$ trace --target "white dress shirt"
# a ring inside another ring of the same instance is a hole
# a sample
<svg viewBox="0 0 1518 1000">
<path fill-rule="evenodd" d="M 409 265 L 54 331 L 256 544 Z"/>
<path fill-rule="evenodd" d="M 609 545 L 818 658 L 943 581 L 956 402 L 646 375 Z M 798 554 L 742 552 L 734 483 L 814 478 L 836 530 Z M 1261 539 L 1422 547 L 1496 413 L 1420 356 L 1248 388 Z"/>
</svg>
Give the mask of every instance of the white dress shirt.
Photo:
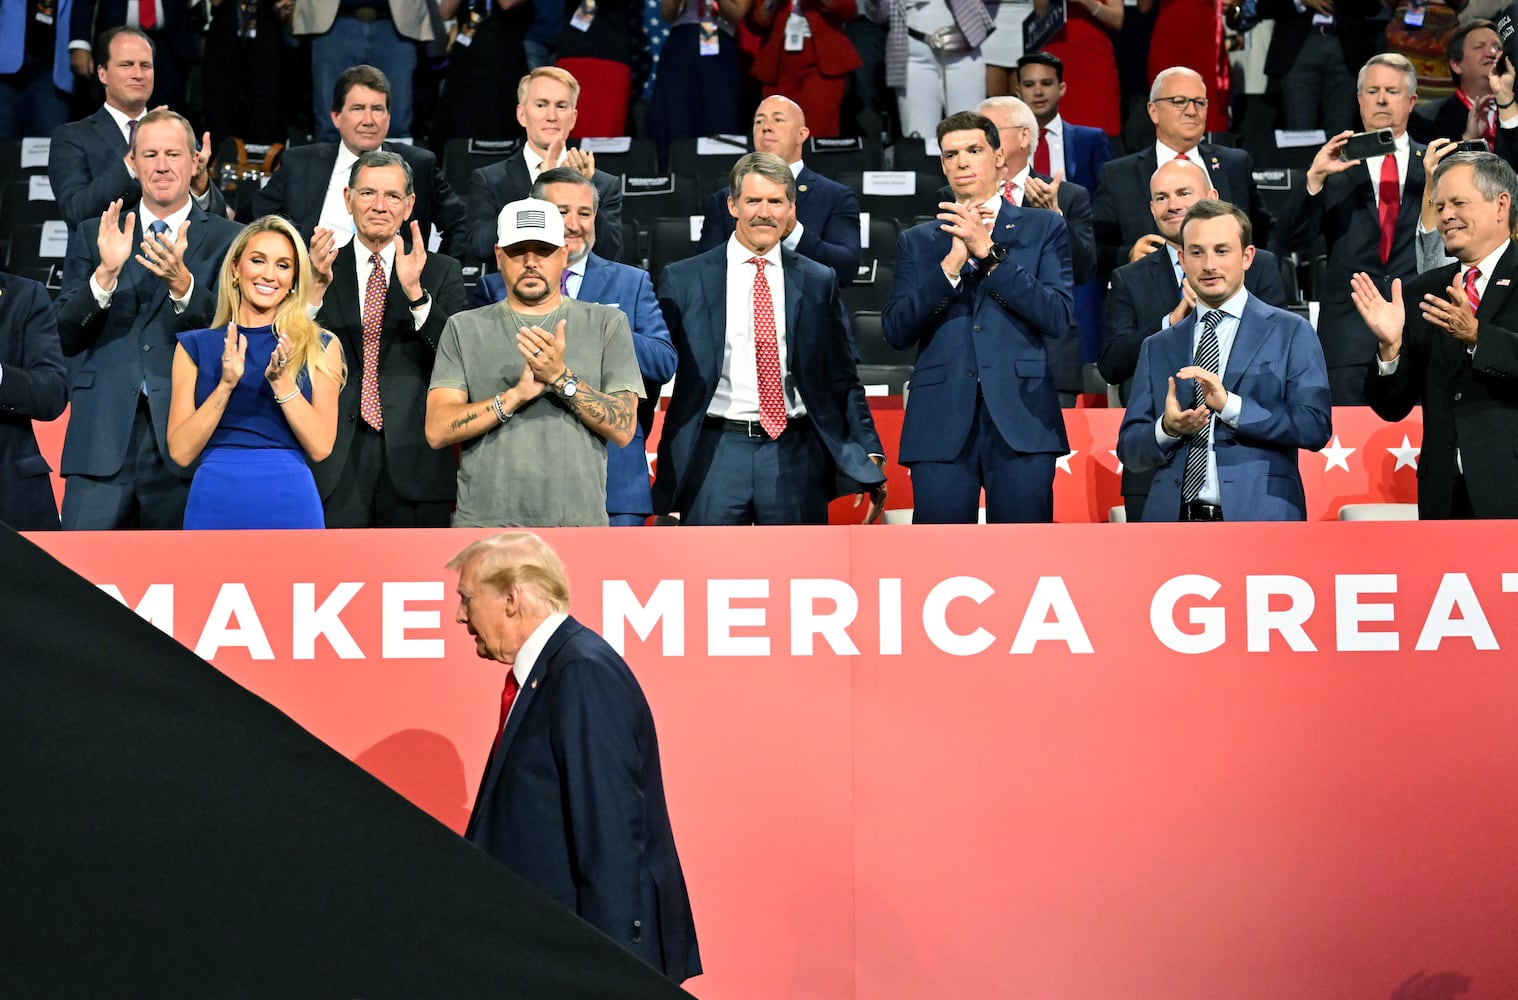
<svg viewBox="0 0 1518 1000">
<path fill-rule="evenodd" d="M 1222 506 L 1215 449 L 1217 424 L 1221 421 L 1236 428 L 1245 400 L 1236 393 L 1229 392 L 1225 406 L 1210 417 L 1207 470 L 1205 483 L 1195 500 L 1205 503 Z M 1242 287 L 1218 309 L 1224 314 L 1216 328 L 1219 352 L 1218 371 L 1219 376 L 1226 372 L 1232 344 L 1236 336 L 1249 293 Z M 1155 424 L 1156 442 L 1168 453 L 1182 438 L 1169 435 L 1163 428 L 1163 415 Z M 1203 330 L 1203 320 L 1206 314 L 1212 311 L 1199 303 L 1193 330 L 1191 356 L 1195 357 L 1197 345 Z M 1193 409 L 1193 402 L 1178 397 L 1178 402 L 1183 409 Z"/>
<path fill-rule="evenodd" d="M 148 210 L 142 201 L 137 205 L 136 210 L 141 229 L 145 240 L 154 221 L 162 221 L 169 227 L 162 237 L 168 242 L 174 242 L 190 213 L 191 203 L 187 200 L 182 208 L 161 219 Z M 106 291 L 97 283 L 93 270 L 87 283 L 99 307 L 103 309 L 110 307 L 114 291 Z M 171 291 L 169 298 L 176 315 L 183 312 L 194 292 L 194 274 L 186 267 L 190 282 L 183 297 L 176 298 Z M 139 254 L 139 250 L 133 249 L 133 258 Z M 158 281 L 150 272 L 149 277 Z"/>
<path fill-rule="evenodd" d="M 1167 146 L 1162 141 L 1156 140 L 1155 149 L 1157 160 L 1156 169 L 1178 158 L 1181 154 Z M 1198 149 L 1194 148 L 1186 153 L 1186 162 L 1193 163 L 1201 167 L 1208 178 L 1209 188 L 1216 188 L 1202 155 Z"/>
<path fill-rule="evenodd" d="M 726 325 L 724 355 L 721 376 L 708 409 L 709 416 L 742 421 L 758 421 L 760 411 L 754 331 L 754 286 L 757 266 L 748 262 L 757 255 L 739 242 L 736 233 L 727 242 L 726 303 Z M 793 418 L 806 415 L 787 364 L 785 285 L 779 244 L 762 256 L 768 263 L 763 270 L 774 308 L 778 360 L 788 416 Z"/>
<path fill-rule="evenodd" d="M 351 169 L 359 157 L 339 141 L 337 159 L 329 183 L 317 225 L 331 230 L 334 234 L 335 246 L 339 249 L 353 240 L 355 229 L 354 223 L 343 196 L 344 191 L 348 185 Z"/>
<path fill-rule="evenodd" d="M 358 302 L 361 316 L 371 270 L 371 257 L 374 252 L 360 241 L 354 242 Z M 396 249 L 392 241 L 379 250 L 386 288 L 388 288 L 393 272 Z M 422 305 L 410 310 L 415 328 L 420 329 L 426 322 L 433 304 L 433 299 L 429 294 Z M 308 315 L 312 312 L 308 307 Z"/>
<path fill-rule="evenodd" d="M 561 612 L 552 613 L 540 623 L 525 641 L 516 655 L 511 669 L 517 683 L 519 691 L 525 690 L 531 673 L 547 642 L 568 616 Z M 520 693 L 502 723 L 502 732 L 520 700 Z"/>
<path fill-rule="evenodd" d="M 1047 134 L 1040 134 L 1039 141 L 1047 147 L 1051 176 L 1056 172 L 1065 169 L 1065 161 L 1063 139 L 1063 120 L 1057 113 L 1041 130 L 1047 130 Z M 1094 179 L 1082 178 L 1082 184 L 1088 188 L 1094 187 Z"/>
</svg>

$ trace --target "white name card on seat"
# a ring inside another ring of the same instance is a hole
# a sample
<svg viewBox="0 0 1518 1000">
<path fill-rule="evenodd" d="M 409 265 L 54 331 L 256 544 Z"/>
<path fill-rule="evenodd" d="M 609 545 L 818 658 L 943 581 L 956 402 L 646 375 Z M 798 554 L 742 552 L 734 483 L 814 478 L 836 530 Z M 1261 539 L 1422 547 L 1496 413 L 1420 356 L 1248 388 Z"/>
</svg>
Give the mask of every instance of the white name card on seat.
<svg viewBox="0 0 1518 1000">
<path fill-rule="evenodd" d="M 1321 146 L 1327 142 L 1326 132 L 1322 129 L 1302 130 L 1281 130 L 1277 129 L 1274 134 L 1277 146 L 1281 148 L 1296 148 L 1316 146 Z"/>
<path fill-rule="evenodd" d="M 748 151 L 748 136 L 733 134 L 718 134 L 720 135 L 697 138 L 696 150 L 698 155 L 718 155 L 725 156 L 742 155 Z"/>
<path fill-rule="evenodd" d="M 861 249 L 869 249 L 870 245 L 870 212 L 860 212 L 860 227 Z"/>
<path fill-rule="evenodd" d="M 32 201 L 54 201 L 55 197 L 51 186 L 50 179 L 45 175 L 33 175 L 28 178 L 28 198 Z"/>
<path fill-rule="evenodd" d="M 29 137 L 22 140 L 20 155 L 20 165 L 22 169 L 27 169 L 47 166 L 50 150 L 50 137 Z"/>
<path fill-rule="evenodd" d="M 624 154 L 630 152 L 632 139 L 629 135 L 618 137 L 589 137 L 581 139 L 580 148 L 585 151 L 593 153 Z"/>
<path fill-rule="evenodd" d="M 897 196 L 912 196 L 916 194 L 916 174 L 911 171 L 865 171 L 862 178 L 862 193 L 868 195 Z"/>
<path fill-rule="evenodd" d="M 693 243 L 699 243 L 704 227 L 704 216 L 700 215 L 689 215 L 690 235 L 690 241 Z"/>
<path fill-rule="evenodd" d="M 40 235 L 38 256 L 45 259 L 61 259 L 66 256 L 68 237 L 68 228 L 66 222 L 59 220 L 51 220 L 43 224 Z"/>
<path fill-rule="evenodd" d="M 888 384 L 866 384 L 863 386 L 866 397 L 888 397 L 890 394 L 890 388 Z"/>
</svg>

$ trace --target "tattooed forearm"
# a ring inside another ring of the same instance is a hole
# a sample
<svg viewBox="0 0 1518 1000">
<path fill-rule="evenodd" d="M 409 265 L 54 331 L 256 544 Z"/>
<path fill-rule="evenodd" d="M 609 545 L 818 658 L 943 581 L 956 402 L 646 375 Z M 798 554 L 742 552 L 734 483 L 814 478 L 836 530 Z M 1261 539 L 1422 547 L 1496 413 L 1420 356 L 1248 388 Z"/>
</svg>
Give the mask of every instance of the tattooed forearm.
<svg viewBox="0 0 1518 1000">
<path fill-rule="evenodd" d="M 603 393 L 582 383 L 577 393 L 570 400 L 571 407 L 579 418 L 587 427 L 618 445 L 624 444 L 632 438 L 636 417 L 636 394 L 630 391 L 614 394 Z"/>
<path fill-rule="evenodd" d="M 450 427 L 455 430 L 461 429 L 478 418 L 478 413 L 470 412 L 459 418 L 452 421 Z"/>
</svg>

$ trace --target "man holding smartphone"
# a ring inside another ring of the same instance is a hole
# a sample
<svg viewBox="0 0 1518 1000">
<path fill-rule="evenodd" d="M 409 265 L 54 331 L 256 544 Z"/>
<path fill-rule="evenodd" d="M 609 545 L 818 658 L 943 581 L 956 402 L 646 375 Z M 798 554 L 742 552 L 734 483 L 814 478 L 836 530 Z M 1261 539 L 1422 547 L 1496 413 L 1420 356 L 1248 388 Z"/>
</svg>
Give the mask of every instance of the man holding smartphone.
<svg viewBox="0 0 1518 1000">
<path fill-rule="evenodd" d="M 1452 32 L 1446 42 L 1446 55 L 1451 76 L 1458 88 L 1453 95 L 1418 109 L 1410 119 L 1409 130 L 1415 140 L 1426 144 L 1436 138 L 1494 141 L 1497 115 L 1491 77 L 1503 56 L 1502 44 L 1495 25 L 1490 20 L 1476 19 L 1462 24 Z"/>
<path fill-rule="evenodd" d="M 1417 274 L 1415 233 L 1424 186 L 1423 146 L 1410 140 L 1406 128 L 1416 101 L 1416 70 L 1407 58 L 1394 52 L 1375 55 L 1359 70 L 1357 97 L 1362 121 L 1367 132 L 1391 131 L 1390 152 L 1356 160 L 1343 152 L 1356 137 L 1348 131 L 1335 135 L 1317 152 L 1302 185 L 1294 191 L 1278 232 L 1277 253 L 1309 246 L 1321 235 L 1327 243 L 1327 264 L 1321 284 L 1312 291 L 1321 304 L 1318 325 L 1335 406 L 1365 404 L 1365 379 L 1376 340 L 1355 308 L 1350 295 L 1350 276 L 1362 272 L 1387 294 L 1393 280 Z"/>
</svg>

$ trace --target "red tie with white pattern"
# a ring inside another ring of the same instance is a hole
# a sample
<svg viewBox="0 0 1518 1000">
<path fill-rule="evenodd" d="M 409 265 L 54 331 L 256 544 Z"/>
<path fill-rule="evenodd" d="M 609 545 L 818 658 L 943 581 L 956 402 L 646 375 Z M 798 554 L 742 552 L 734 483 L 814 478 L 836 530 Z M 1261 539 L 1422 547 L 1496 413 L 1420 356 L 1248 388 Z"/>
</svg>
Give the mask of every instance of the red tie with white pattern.
<svg viewBox="0 0 1518 1000">
<path fill-rule="evenodd" d="M 753 291 L 753 321 L 760 416 L 760 424 L 771 439 L 777 439 L 786 428 L 787 417 L 780 375 L 774 305 L 769 285 L 765 277 L 764 268 L 768 262 L 759 256 L 748 261 L 757 267 Z"/>
<path fill-rule="evenodd" d="M 1477 267 L 1472 267 L 1467 270 L 1464 279 L 1464 291 L 1473 315 L 1478 311 L 1481 300 L 1481 296 L 1475 284 L 1482 274 Z"/>
<path fill-rule="evenodd" d="M 383 430 L 383 420 L 378 377 L 378 360 L 386 291 L 386 278 L 381 256 L 375 252 L 371 257 L 371 266 L 362 309 L 362 362 L 360 413 L 365 422 L 376 430 Z"/>
</svg>

